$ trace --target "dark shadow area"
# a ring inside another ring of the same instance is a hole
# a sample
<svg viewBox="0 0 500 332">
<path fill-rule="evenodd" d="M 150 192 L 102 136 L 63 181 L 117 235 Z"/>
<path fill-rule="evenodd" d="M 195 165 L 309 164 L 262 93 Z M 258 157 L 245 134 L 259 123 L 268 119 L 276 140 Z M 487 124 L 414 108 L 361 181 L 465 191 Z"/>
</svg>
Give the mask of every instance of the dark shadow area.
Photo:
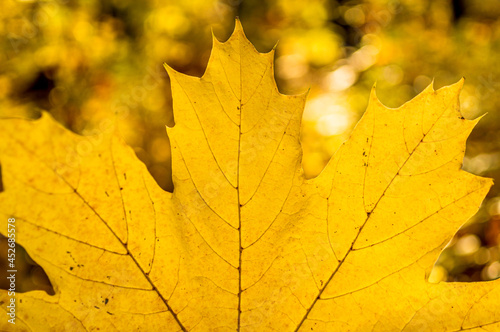
<svg viewBox="0 0 500 332">
<path fill-rule="evenodd" d="M 16 243 L 15 261 L 14 261 L 16 273 L 16 292 L 21 293 L 37 290 L 42 290 L 46 292 L 50 295 L 54 295 L 55 293 L 47 275 L 43 269 L 34 261 L 20 244 Z M 7 290 L 9 289 L 9 279 L 7 279 L 8 274 L 7 270 L 9 270 L 8 265 L 10 263 L 7 259 L 8 246 L 8 242 L 6 237 L 0 234 L 0 288 Z"/>
</svg>

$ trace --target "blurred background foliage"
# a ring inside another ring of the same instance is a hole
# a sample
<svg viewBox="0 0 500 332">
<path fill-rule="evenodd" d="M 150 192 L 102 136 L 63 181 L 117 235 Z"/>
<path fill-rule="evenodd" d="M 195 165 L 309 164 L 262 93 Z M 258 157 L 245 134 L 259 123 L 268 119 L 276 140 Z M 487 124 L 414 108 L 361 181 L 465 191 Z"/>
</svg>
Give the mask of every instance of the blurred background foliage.
<svg viewBox="0 0 500 332">
<path fill-rule="evenodd" d="M 37 118 L 42 110 L 48 111 L 67 128 L 82 135 L 98 135 L 115 122 L 122 136 L 146 165 L 161 187 L 172 190 L 169 142 L 164 125 L 174 126 L 169 80 L 161 64 L 165 62 L 183 73 L 201 76 L 208 61 L 212 42 L 211 28 L 220 40 L 227 39 L 233 29 L 235 16 L 239 16 L 248 37 L 261 52 L 267 52 L 280 40 L 276 53 L 276 76 L 280 90 L 285 93 L 299 93 L 311 88 L 302 123 L 303 167 L 308 178 L 318 175 L 333 153 L 347 137 L 365 109 L 371 87 L 377 81 L 377 95 L 387 106 L 396 107 L 410 99 L 432 82 L 436 88 L 467 78 L 460 102 L 464 116 L 471 119 L 487 113 L 468 140 L 464 169 L 475 174 L 495 178 L 500 184 L 500 67 L 497 62 L 500 56 L 500 3 L 494 0 L 475 1 L 471 0 L 361 0 L 339 1 L 313 0 L 184 0 L 180 1 L 84 0 L 4 0 L 0 4 L 0 116 Z M 432 281 L 473 281 L 494 279 L 500 277 L 500 192 L 497 184 L 492 189 L 477 215 L 461 229 L 441 256 L 430 277 Z M 21 291 L 37 288 L 51 290 L 42 269 L 27 257 L 23 261 L 18 253 L 18 263 L 24 282 L 18 286 Z M 0 251 L 6 253 L 6 241 L 1 241 Z"/>
</svg>

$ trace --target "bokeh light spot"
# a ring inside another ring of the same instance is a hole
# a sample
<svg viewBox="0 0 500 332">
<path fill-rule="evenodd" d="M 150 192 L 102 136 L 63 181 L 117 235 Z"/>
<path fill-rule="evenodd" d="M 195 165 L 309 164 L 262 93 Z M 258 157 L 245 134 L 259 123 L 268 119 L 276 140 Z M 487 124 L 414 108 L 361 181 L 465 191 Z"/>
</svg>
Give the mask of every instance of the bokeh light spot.
<svg viewBox="0 0 500 332">
<path fill-rule="evenodd" d="M 474 253 L 479 249 L 481 244 L 480 240 L 477 236 L 473 234 L 469 234 L 459 239 L 456 244 L 455 249 L 455 254 L 459 256 L 466 256 Z"/>
<path fill-rule="evenodd" d="M 331 73 L 326 76 L 325 80 L 327 85 L 330 90 L 337 91 L 341 91 L 346 89 L 350 87 L 355 83 L 357 78 L 357 74 L 353 67 L 349 65 L 345 65 L 340 67 Z"/>
</svg>

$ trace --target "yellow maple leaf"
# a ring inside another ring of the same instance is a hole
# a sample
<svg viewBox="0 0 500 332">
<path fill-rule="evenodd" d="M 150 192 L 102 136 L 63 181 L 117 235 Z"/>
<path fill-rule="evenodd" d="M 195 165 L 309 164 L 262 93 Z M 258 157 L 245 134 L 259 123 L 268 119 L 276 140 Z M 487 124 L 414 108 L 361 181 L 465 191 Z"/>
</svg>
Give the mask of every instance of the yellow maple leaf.
<svg viewBox="0 0 500 332">
<path fill-rule="evenodd" d="M 387 109 L 372 92 L 367 110 L 350 137 L 316 179 L 305 180 L 301 171 L 300 122 L 306 95 L 290 96 L 280 94 L 273 79 L 273 51 L 263 55 L 254 49 L 237 21 L 233 35 L 223 44 L 216 39 L 206 72 L 201 78 L 187 76 L 167 68 L 172 84 L 176 126 L 167 130 L 172 143 L 174 193 L 162 191 L 131 150 L 114 135 L 106 133 L 97 137 L 80 137 L 61 127 L 46 113 L 37 121 L 6 119 L 1 121 L 0 155 L 5 191 L 0 194 L 1 218 L 16 218 L 16 239 L 47 272 L 56 293 L 52 296 L 40 291 L 17 294 L 16 326 L 8 323 L 5 315 L 0 325 L 5 330 L 62 331 L 137 331 L 307 331 L 424 330 L 447 331 L 500 329 L 500 280 L 478 283 L 429 283 L 426 278 L 438 256 L 458 228 L 474 214 L 493 181 L 461 171 L 466 139 L 478 120 L 468 121 L 460 115 L 458 97 L 463 82 L 435 91 L 431 86 L 399 109 Z M 11 299 L 5 290 L 0 293 L 3 310 Z"/>
</svg>

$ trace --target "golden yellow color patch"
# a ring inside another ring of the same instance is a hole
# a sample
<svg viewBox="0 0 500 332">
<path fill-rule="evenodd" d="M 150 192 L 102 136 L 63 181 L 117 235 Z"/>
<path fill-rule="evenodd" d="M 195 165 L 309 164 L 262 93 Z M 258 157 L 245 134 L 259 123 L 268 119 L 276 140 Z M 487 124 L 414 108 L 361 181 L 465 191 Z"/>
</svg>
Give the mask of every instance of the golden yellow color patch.
<svg viewBox="0 0 500 332">
<path fill-rule="evenodd" d="M 426 281 L 432 266 L 457 229 L 475 213 L 493 182 L 460 170 L 467 137 L 477 122 L 464 119 L 460 114 L 458 96 L 463 82 L 434 91 L 432 86 L 396 110 L 383 106 L 372 90 L 367 111 L 346 143 L 340 148 L 319 177 L 305 181 L 301 168 L 300 121 L 306 95 L 289 96 L 279 93 L 273 77 L 273 53 L 258 54 L 237 21 L 233 35 L 223 44 L 216 39 L 206 72 L 201 78 L 187 76 L 167 67 L 171 79 L 176 126 L 167 130 L 172 143 L 174 193 L 162 191 L 132 151 L 110 132 L 94 138 L 75 135 L 60 126 L 46 113 L 37 121 L 1 119 L 0 157 L 5 191 L 0 194 L 1 218 L 16 218 L 17 240 L 45 270 L 56 292 L 52 297 L 43 292 L 18 293 L 17 325 L 9 325 L 5 316 L 0 322 L 1 330 L 58 331 L 417 331 L 500 330 L 500 280 L 478 283 L 431 283 Z M 1 291 L 2 310 L 9 299 L 6 291 Z"/>
</svg>

